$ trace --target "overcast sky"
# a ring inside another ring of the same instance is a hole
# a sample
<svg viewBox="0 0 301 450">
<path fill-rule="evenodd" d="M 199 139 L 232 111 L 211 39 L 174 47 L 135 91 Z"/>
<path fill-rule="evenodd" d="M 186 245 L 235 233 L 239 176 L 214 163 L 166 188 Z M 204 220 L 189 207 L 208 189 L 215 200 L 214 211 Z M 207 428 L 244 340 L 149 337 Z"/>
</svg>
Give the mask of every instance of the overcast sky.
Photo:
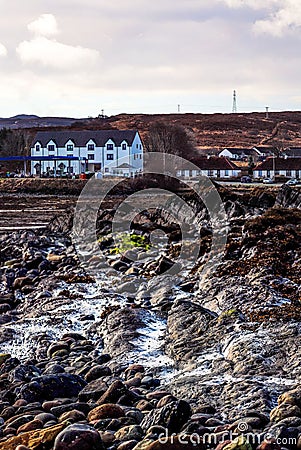
<svg viewBox="0 0 301 450">
<path fill-rule="evenodd" d="M 62 115 L 78 117 L 99 115 L 102 107 L 108 115 L 124 112 L 165 113 L 176 112 L 179 103 L 183 112 L 230 112 L 232 108 L 232 92 L 237 89 L 238 111 L 264 110 L 267 105 L 273 110 L 301 109 L 301 0 L 110 0 L 16 0 L 0 0 L 1 11 L 0 22 L 0 117 L 6 117 L 21 113 L 44 115 Z"/>
</svg>

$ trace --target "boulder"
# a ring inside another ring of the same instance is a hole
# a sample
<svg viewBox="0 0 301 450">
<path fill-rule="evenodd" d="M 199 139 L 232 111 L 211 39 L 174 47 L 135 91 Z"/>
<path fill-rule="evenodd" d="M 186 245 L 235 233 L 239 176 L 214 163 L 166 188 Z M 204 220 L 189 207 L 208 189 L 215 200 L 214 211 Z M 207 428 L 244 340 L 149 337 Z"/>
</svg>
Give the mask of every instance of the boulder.
<svg viewBox="0 0 301 450">
<path fill-rule="evenodd" d="M 59 433 L 55 440 L 53 450 L 104 450 L 104 448 L 100 435 L 97 430 L 90 426 L 85 424 L 72 424 Z"/>
</svg>

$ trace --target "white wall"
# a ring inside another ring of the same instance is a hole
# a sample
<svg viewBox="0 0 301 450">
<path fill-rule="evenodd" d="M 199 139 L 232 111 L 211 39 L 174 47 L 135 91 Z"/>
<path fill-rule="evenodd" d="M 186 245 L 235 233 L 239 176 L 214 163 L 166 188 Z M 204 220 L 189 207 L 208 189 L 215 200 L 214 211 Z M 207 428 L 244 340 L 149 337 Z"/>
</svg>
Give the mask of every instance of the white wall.
<svg viewBox="0 0 301 450">
<path fill-rule="evenodd" d="M 88 168 L 92 171 L 94 171 L 94 164 L 101 164 L 102 171 L 105 173 L 113 174 L 113 171 L 118 165 L 126 163 L 134 167 L 126 170 L 132 175 L 143 170 L 143 146 L 138 132 L 137 131 L 131 147 L 127 142 L 123 141 L 120 146 L 116 146 L 113 140 L 109 139 L 104 147 L 97 147 L 94 141 L 91 139 L 85 147 L 75 147 L 73 141 L 69 140 L 64 147 L 57 148 L 54 142 L 50 141 L 45 148 L 42 148 L 41 143 L 37 143 L 31 150 L 31 156 L 72 156 L 76 157 L 87 158 L 88 154 L 94 154 L 94 160 L 88 160 Z M 41 161 L 41 173 L 46 172 L 48 166 L 52 171 L 55 166 L 55 161 Z M 80 174 L 83 168 L 81 161 L 71 161 L 70 164 L 73 168 L 73 173 Z M 34 167 L 38 162 L 35 161 L 31 161 L 31 173 L 36 174 Z M 48 145 L 55 145 L 55 152 L 48 151 Z M 94 151 L 88 149 L 88 144 L 94 144 L 95 146 Z M 67 151 L 67 145 L 73 145 L 73 151 Z M 113 160 L 107 160 L 107 154 L 113 154 Z M 62 161 L 67 170 L 70 161 Z M 113 150 L 108 150 L 106 146 L 109 144 L 113 145 Z M 126 144 L 126 149 L 122 150 L 122 144 Z M 57 169 L 61 161 L 57 161 L 56 165 Z M 40 145 L 40 150 L 37 150 L 37 145 Z"/>
<path fill-rule="evenodd" d="M 236 155 L 233 155 L 229 150 L 225 149 L 219 153 L 218 156 L 220 157 L 224 156 L 228 158 L 235 158 Z"/>
</svg>

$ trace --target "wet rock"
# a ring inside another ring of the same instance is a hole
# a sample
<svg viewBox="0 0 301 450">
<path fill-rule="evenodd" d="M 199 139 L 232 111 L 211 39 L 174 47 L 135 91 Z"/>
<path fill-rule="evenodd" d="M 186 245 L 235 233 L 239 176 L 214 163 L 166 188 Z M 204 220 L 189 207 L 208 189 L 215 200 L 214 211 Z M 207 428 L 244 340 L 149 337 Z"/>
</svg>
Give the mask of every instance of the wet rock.
<svg viewBox="0 0 301 450">
<path fill-rule="evenodd" d="M 31 449 L 40 447 L 43 445 L 48 445 L 53 442 L 55 438 L 60 432 L 65 425 L 61 424 L 44 429 L 31 431 L 29 431 L 21 434 L 17 436 L 14 436 L 8 439 L 2 444 L 0 442 L 0 450 L 16 450 L 18 445 L 22 445 Z"/>
<path fill-rule="evenodd" d="M 76 410 L 72 410 L 62 414 L 58 419 L 58 423 L 67 421 L 72 422 L 76 422 L 85 421 L 86 417 L 84 413 L 80 411 Z"/>
<path fill-rule="evenodd" d="M 46 400 L 51 400 L 55 398 L 63 397 L 68 392 L 69 397 L 77 397 L 79 393 L 84 387 L 86 383 L 82 378 L 76 375 L 64 374 L 59 374 L 57 375 L 48 375 L 35 378 L 32 382 L 27 384 L 22 387 L 18 396 L 30 402 Z"/>
<path fill-rule="evenodd" d="M 119 445 L 118 444 L 117 450 L 131 450 L 139 443 L 135 440 L 132 440 L 123 442 Z"/>
<path fill-rule="evenodd" d="M 168 429 L 169 433 L 176 433 L 180 431 L 182 427 L 189 419 L 191 415 L 191 410 L 190 405 L 186 402 L 181 400 L 179 401 L 170 403 L 165 406 L 161 408 L 155 409 L 148 413 L 142 421 L 141 426 L 145 432 L 147 430 L 154 425 L 159 425 L 164 427 Z"/>
<path fill-rule="evenodd" d="M 117 381 L 113 382 L 103 395 L 101 396 L 97 402 L 98 404 L 111 403 L 117 402 L 122 396 L 128 393 L 128 388 L 119 380 L 115 380 Z"/>
<path fill-rule="evenodd" d="M 242 436 L 238 436 L 237 438 L 230 443 L 223 447 L 223 450 L 252 450 L 252 446 L 251 445 L 248 441 L 246 437 Z"/>
<path fill-rule="evenodd" d="M 281 403 L 281 404 L 272 410 L 270 414 L 270 418 L 271 422 L 278 422 L 286 418 L 291 417 L 301 417 L 301 411 L 299 407 L 288 403 Z"/>
<path fill-rule="evenodd" d="M 12 382 L 24 381 L 27 382 L 31 380 L 32 378 L 37 377 L 41 375 L 41 371 L 35 366 L 31 365 L 20 365 L 17 367 L 9 372 L 8 379 Z"/>
<path fill-rule="evenodd" d="M 19 434 L 23 432 L 26 432 L 36 430 L 43 428 L 43 423 L 41 420 L 35 419 L 31 421 L 20 426 L 17 431 L 17 434 Z"/>
<path fill-rule="evenodd" d="M 141 440 L 144 434 L 142 429 L 140 426 L 134 425 L 131 425 L 120 428 L 115 434 L 115 438 L 120 441 L 128 441 L 132 440 L 139 441 Z"/>
<path fill-rule="evenodd" d="M 53 450 L 104 450 L 104 448 L 100 435 L 97 430 L 92 427 L 88 425 L 82 424 L 73 424 L 64 429 L 56 438 L 54 443 Z"/>
<path fill-rule="evenodd" d="M 84 378 L 88 383 L 104 376 L 108 376 L 112 373 L 110 368 L 106 366 L 101 365 L 97 365 L 93 367 L 86 373 L 86 374 Z"/>
<path fill-rule="evenodd" d="M 89 412 L 88 417 L 89 422 L 92 422 L 98 420 L 112 418 L 117 418 L 124 417 L 125 413 L 123 409 L 119 406 L 114 404 L 104 404 L 102 405 L 97 407 L 93 409 Z"/>
<path fill-rule="evenodd" d="M 87 415 L 89 411 L 93 408 L 93 404 L 88 404 L 84 402 L 76 402 L 76 403 L 68 401 L 68 403 L 66 404 L 55 406 L 50 409 L 51 414 L 56 415 L 54 416 L 58 417 L 65 413 L 70 411 L 75 410 L 79 411 Z"/>
<path fill-rule="evenodd" d="M 95 380 L 90 382 L 84 387 L 84 389 L 79 392 L 78 397 L 80 401 L 85 402 L 89 400 L 95 400 L 95 401 L 105 394 L 107 392 L 108 388 L 107 384 L 103 381 L 98 379 Z"/>
</svg>

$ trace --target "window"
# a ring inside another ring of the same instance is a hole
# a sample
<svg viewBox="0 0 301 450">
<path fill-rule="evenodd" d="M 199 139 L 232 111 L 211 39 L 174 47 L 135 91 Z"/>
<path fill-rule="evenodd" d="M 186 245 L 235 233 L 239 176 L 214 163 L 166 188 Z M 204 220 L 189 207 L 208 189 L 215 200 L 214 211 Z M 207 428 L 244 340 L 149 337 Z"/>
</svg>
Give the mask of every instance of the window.
<svg viewBox="0 0 301 450">
<path fill-rule="evenodd" d="M 258 172 L 258 176 L 261 177 L 262 177 L 262 170 L 259 170 Z"/>
<path fill-rule="evenodd" d="M 140 149 L 142 149 L 142 145 L 140 143 Z"/>
<path fill-rule="evenodd" d="M 105 168 L 105 172 L 108 173 L 109 172 L 109 168 Z"/>
<path fill-rule="evenodd" d="M 113 150 L 114 148 L 113 144 L 107 144 L 107 150 Z"/>
<path fill-rule="evenodd" d="M 88 144 L 88 151 L 94 151 L 95 149 L 95 145 L 93 144 Z"/>
<path fill-rule="evenodd" d="M 126 144 L 122 144 L 122 150 L 126 150 L 127 149 L 127 145 Z"/>
<path fill-rule="evenodd" d="M 229 170 L 225 170 L 225 176 L 229 176 Z"/>
<path fill-rule="evenodd" d="M 136 148 L 138 149 L 139 148 L 139 144 L 136 144 Z"/>
<path fill-rule="evenodd" d="M 267 176 L 269 179 L 271 175 L 271 171 L 269 170 L 267 170 Z"/>
<path fill-rule="evenodd" d="M 69 166 L 67 169 L 67 172 L 70 174 L 72 174 L 74 170 L 73 166 Z"/>
<path fill-rule="evenodd" d="M 209 170 L 208 172 L 208 176 L 213 176 L 214 175 L 214 171 L 213 170 Z"/>
<path fill-rule="evenodd" d="M 69 152 L 73 152 L 74 146 L 72 144 L 68 144 L 67 147 L 67 151 Z"/>
<path fill-rule="evenodd" d="M 114 155 L 112 154 L 107 154 L 107 160 L 113 160 L 114 159 Z"/>
<path fill-rule="evenodd" d="M 139 155 L 140 159 L 142 159 L 142 154 Z"/>
<path fill-rule="evenodd" d="M 55 151 L 55 146 L 53 145 L 48 145 L 48 151 L 50 152 L 51 151 Z"/>
<path fill-rule="evenodd" d="M 94 160 L 95 159 L 95 155 L 93 154 L 88 154 L 87 156 L 88 160 Z"/>
<path fill-rule="evenodd" d="M 40 151 L 40 145 L 37 144 L 36 147 L 36 151 Z"/>
<path fill-rule="evenodd" d="M 291 170 L 287 170 L 286 172 L 286 176 L 289 177 L 291 176 Z"/>
</svg>

